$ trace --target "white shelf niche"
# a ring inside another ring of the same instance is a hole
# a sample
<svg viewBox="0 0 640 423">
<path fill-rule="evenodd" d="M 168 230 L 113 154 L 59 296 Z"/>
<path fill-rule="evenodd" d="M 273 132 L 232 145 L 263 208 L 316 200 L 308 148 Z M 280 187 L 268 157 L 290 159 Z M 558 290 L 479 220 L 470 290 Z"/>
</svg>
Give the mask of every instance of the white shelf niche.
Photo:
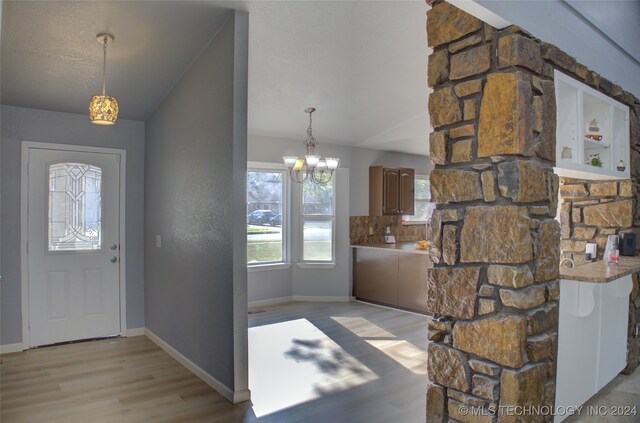
<svg viewBox="0 0 640 423">
<path fill-rule="evenodd" d="M 585 179 L 628 179 L 630 174 L 629 108 L 580 82 L 556 70 L 554 73 L 557 111 L 556 142 L 556 173 L 563 176 Z M 596 154 L 602 162 L 601 168 L 589 163 Z M 616 168 L 622 159 L 625 168 L 622 172 Z M 588 139 L 587 134 L 593 137 Z"/>
</svg>

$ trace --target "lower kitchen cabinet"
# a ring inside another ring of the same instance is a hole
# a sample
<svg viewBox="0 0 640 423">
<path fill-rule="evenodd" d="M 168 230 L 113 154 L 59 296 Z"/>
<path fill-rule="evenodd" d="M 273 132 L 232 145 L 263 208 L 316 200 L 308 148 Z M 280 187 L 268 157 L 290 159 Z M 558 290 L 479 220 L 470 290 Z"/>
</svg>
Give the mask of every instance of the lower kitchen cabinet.
<svg viewBox="0 0 640 423">
<path fill-rule="evenodd" d="M 404 253 L 397 253 L 399 258 L 398 277 L 398 298 L 397 305 L 404 308 L 426 312 L 427 294 L 427 270 L 429 261 L 425 255 Z"/>
<path fill-rule="evenodd" d="M 354 252 L 354 291 L 357 298 L 369 300 L 387 304 L 396 304 L 398 296 L 398 253 L 381 250 L 367 249 L 356 249 Z"/>
<path fill-rule="evenodd" d="M 426 312 L 427 293 L 426 286 L 426 272 L 429 265 L 429 261 L 426 255 L 400 251 L 389 248 L 354 248 L 353 253 L 354 272 L 353 283 L 353 293 L 356 298 L 419 312 Z"/>
</svg>

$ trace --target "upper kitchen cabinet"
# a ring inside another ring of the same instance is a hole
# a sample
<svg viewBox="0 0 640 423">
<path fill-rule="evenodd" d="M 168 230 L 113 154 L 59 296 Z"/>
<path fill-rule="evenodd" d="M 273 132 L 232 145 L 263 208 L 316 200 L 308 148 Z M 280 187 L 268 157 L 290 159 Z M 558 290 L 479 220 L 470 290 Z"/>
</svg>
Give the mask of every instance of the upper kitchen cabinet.
<svg viewBox="0 0 640 423">
<path fill-rule="evenodd" d="M 629 108 L 580 82 L 556 70 L 555 75 L 555 87 L 557 110 L 556 145 L 556 173 L 563 176 L 587 179 L 628 179 L 630 175 Z"/>
<path fill-rule="evenodd" d="M 414 214 L 414 189 L 415 173 L 414 169 L 400 168 L 402 169 L 388 168 L 381 166 L 370 166 L 369 171 L 369 216 L 394 215 L 410 215 Z"/>
</svg>

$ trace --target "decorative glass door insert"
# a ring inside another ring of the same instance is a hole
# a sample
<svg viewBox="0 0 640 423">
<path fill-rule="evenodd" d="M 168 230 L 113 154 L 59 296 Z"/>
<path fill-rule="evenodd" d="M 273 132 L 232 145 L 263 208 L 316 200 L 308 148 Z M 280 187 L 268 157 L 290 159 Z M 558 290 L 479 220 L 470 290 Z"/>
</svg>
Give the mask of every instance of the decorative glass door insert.
<svg viewBox="0 0 640 423">
<path fill-rule="evenodd" d="M 102 249 L 102 168 L 83 163 L 56 163 L 49 166 L 48 175 L 48 251 L 93 251 Z"/>
</svg>

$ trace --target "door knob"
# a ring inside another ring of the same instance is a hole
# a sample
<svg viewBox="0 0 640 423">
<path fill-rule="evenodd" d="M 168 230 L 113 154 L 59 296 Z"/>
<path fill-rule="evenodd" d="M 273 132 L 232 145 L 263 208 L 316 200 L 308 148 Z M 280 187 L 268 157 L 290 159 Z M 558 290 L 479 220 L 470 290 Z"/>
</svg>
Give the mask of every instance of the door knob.
<svg viewBox="0 0 640 423">
<path fill-rule="evenodd" d="M 118 260 L 119 259 L 115 256 L 113 256 L 110 260 L 111 263 L 116 263 Z"/>
<path fill-rule="evenodd" d="M 110 250 L 116 250 L 118 248 L 117 244 L 113 243 L 115 244 L 113 244 L 110 246 Z"/>
</svg>

